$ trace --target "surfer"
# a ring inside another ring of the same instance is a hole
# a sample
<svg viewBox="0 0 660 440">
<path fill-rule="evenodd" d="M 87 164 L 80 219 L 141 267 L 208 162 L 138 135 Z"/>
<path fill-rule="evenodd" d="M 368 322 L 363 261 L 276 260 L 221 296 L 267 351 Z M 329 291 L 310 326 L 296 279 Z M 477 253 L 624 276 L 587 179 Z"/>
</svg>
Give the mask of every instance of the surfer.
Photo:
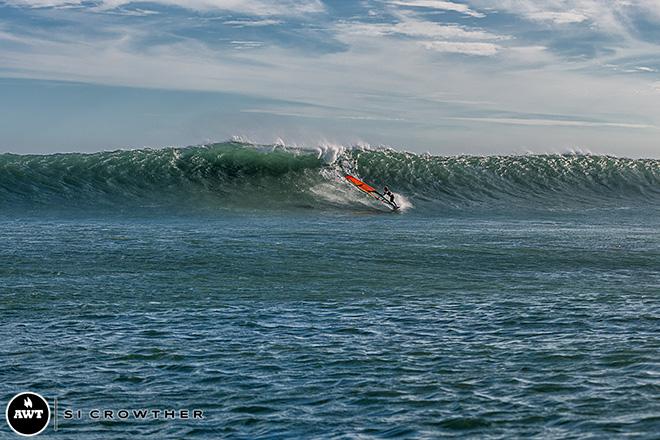
<svg viewBox="0 0 660 440">
<path fill-rule="evenodd" d="M 394 195 L 386 185 L 384 188 L 384 193 L 382 194 L 372 187 L 355 177 L 350 175 L 345 175 L 346 179 L 362 191 L 366 193 L 375 198 L 381 202 L 389 206 L 393 210 L 399 209 L 399 206 L 396 204 Z"/>
<path fill-rule="evenodd" d="M 389 199 L 390 203 L 396 205 L 394 198 L 394 194 L 391 192 L 387 186 L 385 186 L 383 192 L 384 197 L 388 199 Z"/>
</svg>

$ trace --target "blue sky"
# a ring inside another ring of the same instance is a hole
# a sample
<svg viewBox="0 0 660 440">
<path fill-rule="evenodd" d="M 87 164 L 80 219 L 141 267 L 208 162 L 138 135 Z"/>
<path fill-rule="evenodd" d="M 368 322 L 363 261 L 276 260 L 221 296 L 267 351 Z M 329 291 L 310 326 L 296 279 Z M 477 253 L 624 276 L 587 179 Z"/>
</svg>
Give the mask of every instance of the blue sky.
<svg viewBox="0 0 660 440">
<path fill-rule="evenodd" d="M 163 0 L 140 2 L 125 0 L 0 0 L 0 151 L 26 153 L 197 144 L 238 136 L 257 142 L 314 145 L 365 143 L 439 154 L 474 154 L 583 151 L 638 157 L 660 157 L 660 0 L 556 0 L 538 1 L 342 0 Z"/>
</svg>

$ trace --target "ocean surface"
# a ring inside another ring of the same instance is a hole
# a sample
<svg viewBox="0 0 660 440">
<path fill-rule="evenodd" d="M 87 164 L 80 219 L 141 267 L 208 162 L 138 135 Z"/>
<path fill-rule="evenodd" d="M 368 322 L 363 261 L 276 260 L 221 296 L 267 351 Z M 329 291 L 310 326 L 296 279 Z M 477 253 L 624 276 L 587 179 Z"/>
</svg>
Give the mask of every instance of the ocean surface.
<svg viewBox="0 0 660 440">
<path fill-rule="evenodd" d="M 0 154 L 0 396 L 3 407 L 19 391 L 37 392 L 59 406 L 42 437 L 63 439 L 168 438 L 545 438 L 658 438 L 660 423 L 660 161 L 584 155 L 440 157 L 376 149 L 329 147 L 314 149 L 224 143 L 198 147 L 35 156 Z M 379 188 L 388 184 L 403 207 L 395 213 L 345 182 L 344 173 L 351 173 Z M 118 418 L 118 409 L 201 409 L 204 419 Z M 89 410 L 114 410 L 113 418 L 92 418 Z M 0 438 L 17 438 L 3 422 Z M 66 410 L 81 416 L 66 418 Z"/>
</svg>

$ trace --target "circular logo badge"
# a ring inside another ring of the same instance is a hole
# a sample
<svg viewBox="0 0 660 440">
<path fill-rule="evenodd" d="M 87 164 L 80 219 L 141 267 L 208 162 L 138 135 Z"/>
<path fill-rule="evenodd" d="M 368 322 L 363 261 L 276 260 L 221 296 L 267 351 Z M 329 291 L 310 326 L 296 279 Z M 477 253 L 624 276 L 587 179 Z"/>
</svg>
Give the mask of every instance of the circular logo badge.
<svg viewBox="0 0 660 440">
<path fill-rule="evenodd" d="M 50 418 L 50 408 L 47 401 L 41 395 L 30 392 L 24 392 L 18 394 L 12 398 L 7 406 L 6 413 L 7 422 L 11 429 L 18 434 L 24 436 L 33 436 L 42 432 L 48 425 Z"/>
</svg>

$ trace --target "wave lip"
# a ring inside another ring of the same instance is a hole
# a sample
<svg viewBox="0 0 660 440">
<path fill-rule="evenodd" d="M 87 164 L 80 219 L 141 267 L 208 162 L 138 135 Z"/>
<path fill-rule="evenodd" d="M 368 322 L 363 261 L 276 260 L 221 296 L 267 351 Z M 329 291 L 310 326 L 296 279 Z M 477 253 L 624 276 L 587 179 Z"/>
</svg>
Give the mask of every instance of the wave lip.
<svg viewBox="0 0 660 440">
<path fill-rule="evenodd" d="M 660 160 L 584 155 L 464 156 L 447 157 L 415 154 L 387 149 L 328 147 L 314 149 L 294 148 L 281 145 L 255 145 L 237 142 L 228 142 L 202 146 L 176 148 L 129 150 L 83 154 L 24 155 L 0 154 L 0 208 L 6 211 L 49 207 L 90 209 L 94 208 L 127 209 L 151 207 L 188 209 L 243 208 L 275 209 L 306 208 L 316 209 L 379 208 L 378 204 L 345 183 L 344 174 L 354 174 L 373 185 L 380 186 L 388 185 L 416 210 L 510 207 L 548 209 L 656 204 L 660 198 Z"/>
</svg>

